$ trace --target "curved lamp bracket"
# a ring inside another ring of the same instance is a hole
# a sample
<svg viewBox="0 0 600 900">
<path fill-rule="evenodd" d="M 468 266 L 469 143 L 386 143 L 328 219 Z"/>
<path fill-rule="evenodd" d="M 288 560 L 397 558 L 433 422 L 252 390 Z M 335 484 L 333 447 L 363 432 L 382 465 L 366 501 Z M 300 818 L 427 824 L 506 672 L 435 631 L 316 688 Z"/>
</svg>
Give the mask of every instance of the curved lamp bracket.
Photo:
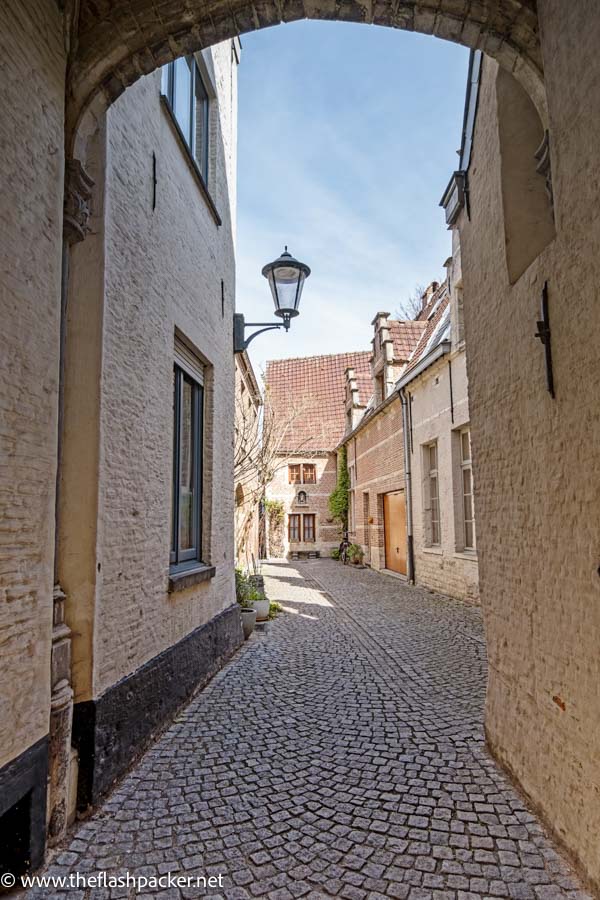
<svg viewBox="0 0 600 900">
<path fill-rule="evenodd" d="M 282 323 L 246 323 L 243 314 L 235 313 L 233 334 L 234 342 L 234 353 L 239 353 L 245 351 L 252 340 L 260 334 L 270 330 L 282 328 L 289 330 L 290 321 L 289 317 L 285 317 Z M 245 329 L 249 327 L 256 327 L 259 329 L 246 338 L 245 335 Z"/>
</svg>

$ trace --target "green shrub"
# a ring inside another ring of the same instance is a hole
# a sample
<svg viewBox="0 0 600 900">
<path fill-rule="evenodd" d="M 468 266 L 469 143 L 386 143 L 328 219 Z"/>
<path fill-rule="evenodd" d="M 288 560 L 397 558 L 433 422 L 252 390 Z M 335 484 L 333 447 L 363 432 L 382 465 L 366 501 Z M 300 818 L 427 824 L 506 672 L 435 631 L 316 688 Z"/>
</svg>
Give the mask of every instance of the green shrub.
<svg viewBox="0 0 600 900">
<path fill-rule="evenodd" d="M 347 550 L 347 558 L 352 562 L 362 562 L 363 556 L 364 558 L 364 553 L 360 545 L 354 544 L 350 544 Z"/>
<path fill-rule="evenodd" d="M 331 552 L 330 557 L 335 560 L 339 560 L 340 558 L 340 552 L 338 548 L 334 548 Z"/>
<path fill-rule="evenodd" d="M 245 574 L 241 568 L 235 568 L 235 575 L 236 600 L 244 609 L 250 606 L 253 599 L 251 595 L 255 590 L 251 584 L 248 575 Z"/>
<path fill-rule="evenodd" d="M 328 502 L 331 515 L 340 522 L 343 530 L 346 531 L 348 526 L 348 511 L 350 480 L 347 465 L 347 451 L 345 446 L 341 446 L 338 456 L 338 462 L 337 483 L 334 491 L 330 494 Z"/>
<path fill-rule="evenodd" d="M 268 619 L 274 619 L 277 615 L 283 611 L 283 607 L 278 602 L 272 601 L 270 603 Z"/>
</svg>

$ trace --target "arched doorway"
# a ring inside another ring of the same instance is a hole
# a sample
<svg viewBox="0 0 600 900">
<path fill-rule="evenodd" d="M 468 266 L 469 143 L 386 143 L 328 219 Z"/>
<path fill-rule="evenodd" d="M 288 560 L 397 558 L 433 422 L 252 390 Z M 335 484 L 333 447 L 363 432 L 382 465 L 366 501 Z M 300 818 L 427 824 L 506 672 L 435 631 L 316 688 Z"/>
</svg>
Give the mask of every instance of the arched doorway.
<svg viewBox="0 0 600 900">
<path fill-rule="evenodd" d="M 67 146 L 73 148 L 76 132 L 86 111 L 96 113 L 106 108 L 129 86 L 142 76 L 176 58 L 250 31 L 305 18 L 345 21 L 379 25 L 431 35 L 456 42 L 473 49 L 480 49 L 497 60 L 521 82 L 545 121 L 546 107 L 536 5 L 532 0 L 489 0 L 476 4 L 458 3 L 454 0 L 423 1 L 403 0 L 398 3 L 363 3 L 347 0 L 334 4 L 288 2 L 281 4 L 272 1 L 261 4 L 244 2 L 233 5 L 220 0 L 209 5 L 172 0 L 162 4 L 160 14 L 151 0 L 141 3 L 98 4 L 92 0 L 82 0 L 78 14 L 71 19 L 69 82 L 67 97 Z"/>
</svg>

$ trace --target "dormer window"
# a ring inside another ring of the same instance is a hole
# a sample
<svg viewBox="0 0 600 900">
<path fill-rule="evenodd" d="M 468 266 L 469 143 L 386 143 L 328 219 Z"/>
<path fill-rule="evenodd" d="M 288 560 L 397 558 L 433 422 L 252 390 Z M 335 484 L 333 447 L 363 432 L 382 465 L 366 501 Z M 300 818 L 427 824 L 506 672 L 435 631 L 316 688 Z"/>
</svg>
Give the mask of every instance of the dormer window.
<svg viewBox="0 0 600 900">
<path fill-rule="evenodd" d="M 298 492 L 296 500 L 298 505 L 306 505 L 307 503 L 307 493 L 302 490 Z"/>
</svg>

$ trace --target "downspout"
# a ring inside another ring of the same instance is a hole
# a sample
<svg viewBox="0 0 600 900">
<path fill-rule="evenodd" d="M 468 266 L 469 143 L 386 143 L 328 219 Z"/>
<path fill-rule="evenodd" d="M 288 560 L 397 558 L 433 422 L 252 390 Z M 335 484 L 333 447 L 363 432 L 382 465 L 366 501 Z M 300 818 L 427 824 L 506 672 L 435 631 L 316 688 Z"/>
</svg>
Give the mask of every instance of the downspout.
<svg viewBox="0 0 600 900">
<path fill-rule="evenodd" d="M 451 359 L 448 359 L 449 386 L 451 420 L 451 423 L 454 424 L 454 408 L 453 385 Z"/>
<path fill-rule="evenodd" d="M 404 454 L 405 484 L 406 507 L 407 523 L 407 576 L 409 583 L 414 584 L 415 580 L 413 529 L 412 491 L 411 476 L 411 457 L 409 443 L 409 430 L 408 403 L 404 388 L 399 391 L 402 407 L 403 448 Z"/>
</svg>

